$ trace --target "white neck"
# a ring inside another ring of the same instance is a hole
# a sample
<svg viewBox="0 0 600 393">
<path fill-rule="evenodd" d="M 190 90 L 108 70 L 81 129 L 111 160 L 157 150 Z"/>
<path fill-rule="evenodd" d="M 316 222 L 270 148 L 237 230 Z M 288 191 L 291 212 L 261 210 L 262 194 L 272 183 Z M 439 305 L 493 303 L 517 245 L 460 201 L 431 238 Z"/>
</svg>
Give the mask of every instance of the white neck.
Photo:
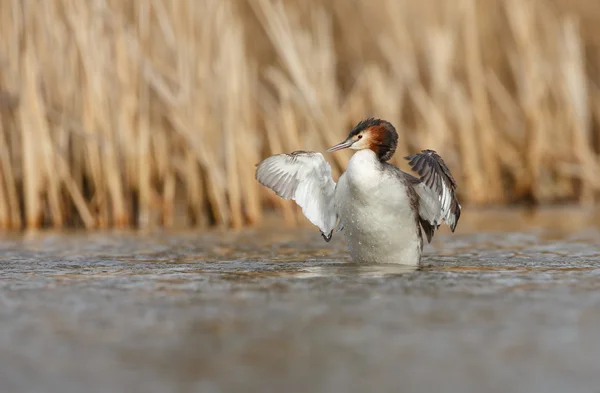
<svg viewBox="0 0 600 393">
<path fill-rule="evenodd" d="M 364 149 L 356 152 L 351 158 L 348 164 L 346 172 L 351 182 L 356 184 L 358 183 L 367 188 L 370 184 L 375 184 L 379 182 L 381 174 L 381 163 L 375 153 L 369 149 Z"/>
<path fill-rule="evenodd" d="M 351 158 L 348 164 L 349 168 L 358 164 L 363 165 L 372 165 L 380 166 L 380 162 L 376 154 L 372 150 L 368 149 L 364 149 L 356 152 Z"/>
<path fill-rule="evenodd" d="M 373 150 L 369 149 L 363 149 L 356 151 L 356 153 L 352 156 L 351 160 L 356 158 L 365 160 L 366 159 L 379 162 L 379 160 L 377 156 Z"/>
</svg>

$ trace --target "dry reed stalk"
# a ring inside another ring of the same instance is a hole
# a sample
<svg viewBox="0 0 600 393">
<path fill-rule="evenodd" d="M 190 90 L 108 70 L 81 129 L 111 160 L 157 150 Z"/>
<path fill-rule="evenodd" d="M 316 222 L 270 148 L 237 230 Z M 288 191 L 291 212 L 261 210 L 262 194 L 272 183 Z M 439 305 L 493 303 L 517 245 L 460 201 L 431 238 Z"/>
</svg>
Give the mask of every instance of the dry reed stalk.
<svg viewBox="0 0 600 393">
<path fill-rule="evenodd" d="M 453 122 L 460 131 L 458 133 L 458 144 L 460 151 L 466 151 L 477 152 L 479 154 L 469 154 L 461 155 L 460 160 L 461 167 L 465 169 L 463 171 L 464 177 L 464 183 L 461 187 L 467 195 L 471 195 L 478 200 L 484 199 L 485 182 L 483 174 L 476 168 L 481 168 L 481 154 L 478 151 L 476 123 L 471 108 L 470 101 L 466 93 L 462 87 L 458 85 L 451 91 L 449 110 L 454 113 Z"/>
<path fill-rule="evenodd" d="M 596 103 L 592 105 L 593 119 L 595 122 L 595 124 L 600 124 L 600 88 L 597 86 L 591 86 L 590 93 L 592 97 L 590 101 Z M 598 153 L 600 150 L 600 136 L 597 128 L 594 136 L 595 146 L 592 144 L 591 148 Z"/>
<path fill-rule="evenodd" d="M 140 90 L 139 71 L 130 52 L 129 38 L 126 29 L 115 22 L 113 17 L 113 25 L 115 25 L 115 69 L 116 73 L 118 105 L 116 130 L 122 157 L 122 169 L 126 190 L 139 192 L 138 182 L 139 174 L 137 155 L 137 147 L 139 132 L 137 121 L 140 105 L 137 94 Z M 137 221 L 137 217 L 133 217 L 134 213 L 129 215 L 133 220 Z M 129 204 L 130 211 L 133 203 L 130 199 Z"/>
<path fill-rule="evenodd" d="M 219 79 L 225 81 L 223 91 L 225 98 L 223 112 L 241 114 L 244 94 L 242 85 L 244 77 L 247 71 L 239 69 L 244 66 L 245 56 L 242 38 L 242 32 L 238 26 L 233 24 L 225 28 L 221 37 L 223 46 L 233 49 L 222 54 L 217 68 L 224 74 Z M 239 228 L 243 226 L 242 202 L 242 190 L 240 186 L 241 181 L 238 161 L 242 158 L 238 154 L 238 146 L 242 145 L 246 139 L 243 134 L 244 129 L 239 117 L 225 117 L 222 121 L 222 126 L 224 133 L 222 141 L 225 152 L 225 163 L 227 182 L 227 192 L 231 217 L 230 225 L 234 228 Z"/>
<path fill-rule="evenodd" d="M 98 113 L 99 108 L 106 104 L 102 101 L 102 69 L 94 38 L 92 37 L 93 31 L 93 26 L 91 26 L 92 10 L 78 3 L 64 3 L 69 9 L 67 20 L 73 35 L 74 45 L 81 60 L 81 86 L 79 93 L 81 101 L 80 115 L 82 127 L 89 132 L 96 138 L 102 139 L 97 129 L 101 114 Z M 86 138 L 83 142 L 85 172 L 90 183 L 92 212 L 94 212 L 96 224 L 101 228 L 106 228 L 110 226 L 106 187 L 107 180 L 105 176 L 104 166 L 102 160 L 102 153 L 104 146 L 99 145 L 94 138 Z"/>
<path fill-rule="evenodd" d="M 175 175 L 172 171 L 168 171 L 165 175 L 163 183 L 162 198 L 162 223 L 164 227 L 171 228 L 174 226 L 175 222 L 174 214 L 174 210 L 176 191 L 176 179 Z"/>
<path fill-rule="evenodd" d="M 139 83 L 139 89 L 136 93 L 139 102 L 137 132 L 138 136 L 136 157 L 137 155 L 138 181 L 138 212 L 137 223 L 142 228 L 148 228 L 151 224 L 151 204 L 152 192 L 151 188 L 150 125 L 150 93 L 148 84 L 144 83 Z M 143 0 L 139 2 L 136 16 L 140 51 L 145 47 L 150 45 L 151 40 L 149 23 L 150 3 L 148 0 Z"/>
<path fill-rule="evenodd" d="M 5 224 L 2 225 L 3 229 L 16 229 L 20 228 L 22 224 L 21 215 L 21 208 L 19 202 L 19 198 L 13 166 L 10 158 L 9 144 L 6 135 L 5 127 L 0 120 L 0 172 L 2 172 L 3 183 L 0 186 L 3 187 L 3 205 L 5 212 L 4 216 Z"/>
<path fill-rule="evenodd" d="M 11 205 L 8 194 L 8 188 L 10 184 L 6 178 L 6 173 L 10 173 L 5 164 L 6 160 L 6 151 L 4 133 L 4 129 L 0 121 L 0 196 L 0 229 L 8 229 L 12 227 L 12 218 L 10 213 Z"/>
<path fill-rule="evenodd" d="M 33 48 L 28 44 L 23 57 L 23 89 L 21 92 L 21 102 L 19 108 L 19 125 L 22 135 L 22 147 L 25 209 L 25 218 L 27 229 L 35 229 L 40 227 L 42 223 L 43 209 L 42 195 L 43 191 L 43 180 L 42 176 L 44 167 L 40 160 L 40 146 L 37 142 L 43 139 L 39 137 L 39 129 L 35 119 L 39 119 L 43 116 L 36 112 L 40 110 L 38 104 L 36 91 L 38 87 L 36 84 Z"/>
<path fill-rule="evenodd" d="M 499 202 L 502 197 L 502 184 L 500 170 L 497 157 L 498 151 L 495 147 L 495 141 L 498 137 L 492 121 L 488 93 L 486 89 L 484 66 L 482 62 L 482 58 L 477 16 L 478 1 L 473 0 L 465 0 L 465 14 L 463 36 L 465 43 L 467 80 L 470 87 L 471 101 L 479 129 L 480 147 L 479 151 L 485 151 L 481 158 L 486 181 L 484 185 L 486 192 L 484 200 L 473 202 Z"/>
<path fill-rule="evenodd" d="M 569 119 L 574 130 L 573 152 L 571 152 L 579 162 L 582 173 L 580 178 L 585 179 L 582 185 L 579 199 L 581 203 L 592 204 L 594 200 L 593 180 L 600 169 L 594 152 L 590 145 L 592 138 L 590 131 L 590 107 L 588 101 L 589 96 L 586 85 L 584 55 L 577 24 L 572 18 L 567 18 L 562 24 L 561 28 L 562 44 L 564 48 L 561 65 L 563 83 L 562 86 L 563 90 L 561 96 L 565 97 L 565 105 Z"/>
<path fill-rule="evenodd" d="M 541 48 L 535 45 L 536 34 L 533 22 L 534 14 L 533 5 L 512 1 L 505 4 L 508 15 L 509 25 L 516 43 L 516 52 L 511 59 L 518 79 L 517 92 L 520 106 L 524 112 L 526 136 L 524 142 L 528 149 L 521 151 L 526 164 L 526 177 L 528 181 L 527 188 L 535 199 L 540 190 L 540 181 L 541 163 L 544 141 L 543 137 L 544 119 L 543 98 L 547 89 L 544 72 L 539 66 L 545 63 L 540 53 Z"/>
<path fill-rule="evenodd" d="M 244 198 L 243 202 L 245 221 L 251 225 L 259 222 L 262 218 L 261 205 L 261 201 L 259 197 L 259 185 L 255 180 L 255 166 L 248 163 L 257 163 L 261 160 L 260 145 L 258 138 L 259 132 L 255 107 L 258 73 L 256 65 L 252 63 L 248 68 L 242 81 L 242 86 L 246 92 L 244 101 L 241 106 L 239 115 L 242 120 L 243 128 L 238 129 L 237 147 L 237 151 L 239 155 L 238 165 Z"/>
<path fill-rule="evenodd" d="M 35 57 L 36 52 L 32 41 L 28 39 L 27 44 L 30 48 L 26 53 L 25 77 L 28 81 L 27 85 L 28 89 L 26 99 L 23 103 L 23 110 L 28 118 L 25 124 L 34 131 L 36 136 L 35 141 L 31 141 L 39 153 L 38 160 L 35 170 L 39 179 L 38 188 L 38 198 L 42 197 L 45 187 L 49 205 L 49 212 L 54 228 L 61 228 L 63 224 L 63 212 L 60 199 L 60 180 L 57 175 L 54 161 L 55 153 L 52 139 L 46 117 L 46 111 L 43 99 L 39 90 L 40 83 L 39 74 L 39 59 Z M 43 223 L 37 221 L 42 219 L 41 206 L 38 218 L 30 221 L 30 228 L 36 228 Z"/>
<path fill-rule="evenodd" d="M 4 170 L 0 169 L 0 229 L 7 229 L 12 226 L 10 214 L 10 202 L 9 204 L 7 193 L 4 186 L 5 182 L 3 171 Z"/>
<path fill-rule="evenodd" d="M 197 160 L 193 152 L 189 151 L 184 155 L 186 155 L 183 167 L 180 171 L 182 179 L 184 179 L 186 186 L 187 200 L 190 201 L 189 208 L 192 224 L 198 227 L 207 227 L 208 221 L 203 209 L 205 202 L 205 195 L 203 186 L 201 182 L 201 175 Z"/>
<path fill-rule="evenodd" d="M 594 204 L 600 189 L 596 174 L 600 166 L 600 45 L 597 41 L 597 10 L 584 3 L 552 0 L 479 2 L 464 0 L 458 4 L 434 0 L 376 0 L 372 3 L 310 0 L 180 0 L 117 0 L 25 2 L 13 0 L 0 3 L 0 90 L 16 95 L 19 105 L 2 108 L 0 135 L 0 227 L 13 228 L 83 224 L 84 228 L 126 226 L 176 226 L 178 211 L 186 211 L 193 226 L 222 225 L 237 228 L 260 221 L 264 209 L 274 206 L 288 223 L 306 222 L 293 202 L 281 200 L 255 182 L 253 165 L 265 156 L 299 149 L 322 150 L 344 138 L 352 125 L 370 115 L 392 120 L 401 135 L 394 163 L 406 169 L 405 155 L 426 148 L 438 149 L 453 170 L 464 203 L 507 203 L 527 200 L 542 203 L 566 200 Z M 335 178 L 343 171 L 351 152 L 328 155 Z"/>
</svg>

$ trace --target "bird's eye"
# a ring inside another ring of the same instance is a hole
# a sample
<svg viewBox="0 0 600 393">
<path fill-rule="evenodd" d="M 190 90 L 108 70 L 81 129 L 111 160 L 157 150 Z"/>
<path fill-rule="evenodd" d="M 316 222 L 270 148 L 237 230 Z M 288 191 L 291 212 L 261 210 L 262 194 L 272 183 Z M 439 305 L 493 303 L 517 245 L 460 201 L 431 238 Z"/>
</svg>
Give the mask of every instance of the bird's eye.
<svg viewBox="0 0 600 393">
<path fill-rule="evenodd" d="M 358 139 L 360 139 L 364 136 L 362 134 L 360 135 L 358 135 Z"/>
</svg>

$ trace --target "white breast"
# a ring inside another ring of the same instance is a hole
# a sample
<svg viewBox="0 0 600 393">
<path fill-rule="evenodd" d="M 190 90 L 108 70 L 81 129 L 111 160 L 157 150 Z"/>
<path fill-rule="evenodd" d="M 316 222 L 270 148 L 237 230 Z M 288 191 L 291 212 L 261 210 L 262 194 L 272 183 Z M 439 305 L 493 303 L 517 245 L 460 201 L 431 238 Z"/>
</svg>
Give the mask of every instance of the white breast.
<svg viewBox="0 0 600 393">
<path fill-rule="evenodd" d="M 336 187 L 335 200 L 336 209 L 344 226 L 343 232 L 347 242 L 348 249 L 354 261 L 370 263 L 396 263 L 410 265 L 419 264 L 422 246 L 422 241 L 416 219 L 416 213 L 411 205 L 406 186 L 393 170 L 382 166 L 372 151 L 362 150 L 354 154 L 348 165 L 347 171 L 340 178 Z"/>
</svg>

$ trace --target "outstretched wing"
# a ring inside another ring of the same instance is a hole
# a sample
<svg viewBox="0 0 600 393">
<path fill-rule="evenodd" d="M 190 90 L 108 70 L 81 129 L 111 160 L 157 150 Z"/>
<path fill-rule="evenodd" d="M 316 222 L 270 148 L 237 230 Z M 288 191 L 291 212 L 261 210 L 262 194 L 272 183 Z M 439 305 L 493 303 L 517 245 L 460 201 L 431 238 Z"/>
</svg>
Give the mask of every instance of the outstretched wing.
<svg viewBox="0 0 600 393">
<path fill-rule="evenodd" d="M 455 193 L 456 187 L 456 183 L 449 169 L 446 165 L 441 157 L 433 150 L 422 150 L 420 153 L 405 157 L 414 171 L 418 173 L 420 177 L 420 182 L 414 187 L 419 197 L 419 213 L 426 233 L 429 241 L 430 241 L 434 231 L 439 228 L 443 220 L 450 228 L 454 232 L 461 213 L 461 207 Z"/>
<path fill-rule="evenodd" d="M 330 241 L 337 219 L 337 215 L 334 206 L 334 194 L 336 185 L 331 175 L 331 167 L 320 153 L 314 152 L 297 151 L 289 154 L 280 154 L 269 157 L 257 164 L 256 177 L 259 183 L 269 188 L 282 198 L 295 201 L 302 209 L 303 214 L 308 220 L 319 228 L 325 240 Z"/>
</svg>

